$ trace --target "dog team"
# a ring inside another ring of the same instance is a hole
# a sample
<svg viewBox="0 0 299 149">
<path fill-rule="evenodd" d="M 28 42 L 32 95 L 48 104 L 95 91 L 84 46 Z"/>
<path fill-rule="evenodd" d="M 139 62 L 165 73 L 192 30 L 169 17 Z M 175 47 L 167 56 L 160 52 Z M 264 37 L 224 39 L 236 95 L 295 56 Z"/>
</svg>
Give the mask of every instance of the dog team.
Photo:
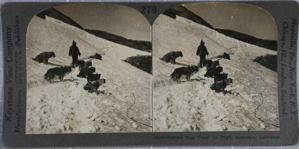
<svg viewBox="0 0 299 149">
<path fill-rule="evenodd" d="M 187 81 L 190 81 L 190 77 L 199 71 L 199 69 L 206 65 L 206 74 L 203 76 L 207 77 L 214 78 L 214 84 L 210 87 L 217 92 L 224 91 L 224 88 L 230 83 L 232 83 L 232 79 L 228 78 L 228 73 L 223 73 L 223 67 L 221 67 L 219 61 L 206 60 L 206 58 L 209 54 L 203 40 L 201 42 L 197 49 L 196 55 L 199 56 L 200 60 L 198 66 L 193 66 L 176 68 L 170 76 L 172 80 L 179 82 L 182 76 L 186 76 Z M 79 49 L 76 45 L 76 43 L 74 40 L 71 47 L 70 46 L 69 54 L 72 58 L 71 66 L 64 66 L 52 68 L 49 69 L 44 76 L 44 79 L 52 83 L 53 83 L 53 79 L 57 76 L 59 77 L 60 81 L 63 81 L 64 76 L 72 71 L 72 68 L 79 67 L 80 72 L 76 77 L 87 78 L 87 83 L 84 87 L 84 90 L 88 90 L 91 93 L 96 92 L 100 85 L 104 84 L 106 79 L 101 79 L 101 74 L 95 73 L 96 69 L 92 65 L 91 59 L 90 61 L 77 60 L 81 54 Z M 175 59 L 179 57 L 183 57 L 182 51 L 173 51 L 164 55 L 160 60 L 174 64 L 176 63 Z M 31 59 L 40 63 L 48 64 L 48 59 L 55 56 L 55 52 L 44 52 Z M 95 55 L 88 57 L 94 59 L 103 60 L 100 54 L 96 53 Z M 230 56 L 224 52 L 224 54 L 217 57 L 218 58 L 230 59 Z"/>
<path fill-rule="evenodd" d="M 186 76 L 187 81 L 190 81 L 190 77 L 199 71 L 199 68 L 201 68 L 206 65 L 206 74 L 203 76 L 207 77 L 214 78 L 214 83 L 211 87 L 211 89 L 216 90 L 214 91 L 219 92 L 224 91 L 224 89 L 228 84 L 232 83 L 232 79 L 226 77 L 229 75 L 226 73 L 222 73 L 223 71 L 223 67 L 221 67 L 219 61 L 206 60 L 206 56 L 210 55 L 209 54 L 203 40 L 201 40 L 201 42 L 197 49 L 196 55 L 199 56 L 200 60 L 198 66 L 193 66 L 176 68 L 170 76 L 171 79 L 175 81 L 180 82 L 180 80 L 182 76 Z M 175 59 L 179 57 L 183 57 L 183 55 L 181 51 L 173 51 L 164 55 L 160 60 L 167 62 L 172 62 L 170 63 L 175 64 Z M 230 56 L 226 53 L 224 51 L 224 54 L 217 57 L 218 58 L 230 59 Z"/>
<path fill-rule="evenodd" d="M 96 92 L 100 85 L 104 84 L 106 80 L 101 78 L 101 74 L 95 73 L 96 70 L 95 67 L 92 67 L 92 63 L 90 59 L 90 61 L 78 60 L 78 58 L 81 54 L 79 49 L 76 45 L 76 42 L 73 40 L 72 46 L 70 47 L 69 54 L 72 58 L 72 61 L 71 66 L 64 66 L 52 68 L 48 69 L 45 75 L 44 74 L 44 79 L 52 83 L 54 78 L 57 77 L 62 81 L 63 81 L 64 76 L 72 71 L 72 68 L 79 67 L 79 71 L 80 71 L 77 77 L 86 78 L 87 78 L 87 83 L 84 87 L 84 90 L 88 90 L 89 93 Z M 55 53 L 53 52 L 44 52 L 31 59 L 40 63 L 49 64 L 48 61 L 51 57 L 55 57 Z M 102 58 L 100 54 L 96 53 L 88 58 L 102 60 Z"/>
</svg>

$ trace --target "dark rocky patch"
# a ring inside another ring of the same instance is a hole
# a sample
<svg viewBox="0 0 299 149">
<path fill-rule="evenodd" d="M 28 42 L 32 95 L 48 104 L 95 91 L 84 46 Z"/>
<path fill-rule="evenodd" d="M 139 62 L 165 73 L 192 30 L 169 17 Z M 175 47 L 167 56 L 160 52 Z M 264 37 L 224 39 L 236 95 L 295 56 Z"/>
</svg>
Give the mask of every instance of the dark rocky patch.
<svg viewBox="0 0 299 149">
<path fill-rule="evenodd" d="M 134 66 L 139 69 L 144 71 L 150 74 L 152 74 L 152 56 L 145 56 L 137 55 L 139 56 L 134 56 L 130 57 L 125 60 L 124 61 Z"/>
<path fill-rule="evenodd" d="M 277 72 L 277 55 L 266 55 L 264 56 L 260 56 L 254 59 L 253 61 L 258 63 L 267 68 L 276 72 Z"/>
</svg>

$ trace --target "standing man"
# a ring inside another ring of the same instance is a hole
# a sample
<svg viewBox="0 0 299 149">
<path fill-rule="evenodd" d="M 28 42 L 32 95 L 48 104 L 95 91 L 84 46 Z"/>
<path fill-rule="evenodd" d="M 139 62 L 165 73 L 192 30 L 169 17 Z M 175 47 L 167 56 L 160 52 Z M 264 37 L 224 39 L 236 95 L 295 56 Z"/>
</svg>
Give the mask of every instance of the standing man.
<svg viewBox="0 0 299 149">
<path fill-rule="evenodd" d="M 201 40 L 201 43 L 198 47 L 196 55 L 199 56 L 200 56 L 200 64 L 199 64 L 202 69 L 203 64 L 206 60 L 205 59 L 207 54 L 207 57 L 209 53 L 208 53 L 207 49 L 204 44 L 203 40 Z"/>
<path fill-rule="evenodd" d="M 76 63 L 77 65 L 78 60 L 78 56 L 82 55 L 81 54 L 78 47 L 77 48 L 76 43 L 73 39 L 73 43 L 71 47 L 70 48 L 69 52 L 69 56 L 72 56 L 72 67 L 75 68 Z"/>
</svg>

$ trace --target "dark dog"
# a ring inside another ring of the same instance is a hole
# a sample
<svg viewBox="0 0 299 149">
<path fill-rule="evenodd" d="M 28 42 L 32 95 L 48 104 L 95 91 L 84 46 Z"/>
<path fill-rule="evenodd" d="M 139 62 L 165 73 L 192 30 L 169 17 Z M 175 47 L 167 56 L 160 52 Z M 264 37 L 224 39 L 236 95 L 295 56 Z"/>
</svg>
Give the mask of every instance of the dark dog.
<svg viewBox="0 0 299 149">
<path fill-rule="evenodd" d="M 219 66 L 219 67 L 213 69 L 209 69 L 204 76 L 207 77 L 214 77 L 214 75 L 218 74 L 223 71 L 223 68 Z"/>
<path fill-rule="evenodd" d="M 96 92 L 100 86 L 106 82 L 106 80 L 104 79 L 101 79 L 97 80 L 98 81 L 92 83 L 88 83 L 84 86 L 84 90 L 88 90 L 89 93 Z"/>
<path fill-rule="evenodd" d="M 91 74 L 87 76 L 87 81 L 88 83 L 93 82 L 94 82 L 100 79 L 101 75 L 102 74 Z"/>
<path fill-rule="evenodd" d="M 172 62 L 170 63 L 175 64 L 175 59 L 179 57 L 183 57 L 183 55 L 181 51 L 174 51 L 170 52 L 165 55 L 161 58 L 159 59 L 166 62 Z"/>
<path fill-rule="evenodd" d="M 44 62 L 42 63 L 47 64 L 48 64 L 48 59 L 52 58 L 50 57 L 55 57 L 55 53 L 53 52 L 45 52 L 41 53 L 34 58 L 31 59 L 40 63 Z"/>
<path fill-rule="evenodd" d="M 52 83 L 53 83 L 53 80 L 55 76 L 59 76 L 60 81 L 62 81 L 65 75 L 71 72 L 72 71 L 71 67 L 67 66 L 63 66 L 65 67 L 57 67 L 49 69 L 44 76 L 44 79 Z"/>
<path fill-rule="evenodd" d="M 96 71 L 94 67 L 89 67 L 91 68 L 84 69 L 83 68 L 77 76 L 78 77 L 86 78 L 89 74 L 90 75 Z"/>
<path fill-rule="evenodd" d="M 102 56 L 100 54 L 96 53 L 95 55 L 91 56 L 90 57 L 90 58 L 94 58 L 100 60 L 102 60 Z"/>
<path fill-rule="evenodd" d="M 220 65 L 219 61 L 213 61 L 211 67 L 208 69 L 213 69 L 217 67 L 217 66 L 221 66 Z"/>
<path fill-rule="evenodd" d="M 226 79 L 225 79 L 221 81 L 216 81 L 211 87 L 211 89 L 216 91 L 217 92 L 224 91 L 224 90 L 227 86 L 228 85 L 231 83 L 232 83 L 232 79 L 230 78 Z"/>
<path fill-rule="evenodd" d="M 227 79 L 228 75 L 227 73 L 221 73 L 219 74 L 215 74 L 214 77 L 214 82 L 218 81 L 222 81 L 226 79 Z"/>
<path fill-rule="evenodd" d="M 85 61 L 85 64 L 83 68 L 81 69 L 88 69 L 86 68 L 92 67 L 92 62 L 91 61 L 87 61 L 86 63 Z"/>
<path fill-rule="evenodd" d="M 176 68 L 173 72 L 170 77 L 175 81 L 179 82 L 182 75 L 185 75 L 187 80 L 188 81 L 189 81 L 191 76 L 198 72 L 199 70 L 198 66 L 190 66 L 188 67 L 184 67 Z"/>
<path fill-rule="evenodd" d="M 79 71 L 80 70 L 82 70 L 80 68 L 83 68 L 85 64 L 85 61 L 81 60 L 78 60 L 76 63 L 76 67 L 79 66 Z"/>
<path fill-rule="evenodd" d="M 203 66 L 206 66 L 206 70 L 213 69 L 220 65 L 219 61 L 206 60 L 203 64 Z"/>
<path fill-rule="evenodd" d="M 206 67 L 208 71 L 208 68 L 212 66 L 212 62 L 214 61 L 211 60 L 206 60 L 203 62 L 203 66 L 207 66 Z"/>
<path fill-rule="evenodd" d="M 225 52 L 223 53 L 225 54 L 218 56 L 218 58 L 222 58 L 230 60 L 230 55 Z"/>
<path fill-rule="evenodd" d="M 81 70 L 86 69 L 92 66 L 92 62 L 90 61 L 85 62 L 85 61 L 78 60 L 77 62 L 77 66 L 79 66 L 79 70 Z"/>
</svg>

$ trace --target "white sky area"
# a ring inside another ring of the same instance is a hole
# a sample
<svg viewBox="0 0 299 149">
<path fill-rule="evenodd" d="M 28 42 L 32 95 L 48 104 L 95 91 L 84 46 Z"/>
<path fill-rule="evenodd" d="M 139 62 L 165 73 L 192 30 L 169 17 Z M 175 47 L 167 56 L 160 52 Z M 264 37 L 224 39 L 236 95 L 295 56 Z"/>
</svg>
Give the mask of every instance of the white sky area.
<svg viewBox="0 0 299 149">
<path fill-rule="evenodd" d="M 145 17 L 140 13 L 136 10 L 132 8 L 115 4 L 96 4 L 81 4 L 60 6 L 54 8 L 71 18 L 76 22 L 80 24 L 84 29 L 89 29 L 105 31 L 110 33 L 124 37 L 129 39 L 138 40 L 150 41 L 150 25 Z"/>
<path fill-rule="evenodd" d="M 150 25 L 144 16 L 136 10 L 132 8 L 115 4 L 96 4 L 84 4 L 68 5 L 56 7 L 57 10 L 68 16 L 81 25 L 85 29 L 101 30 L 124 37 L 128 39 L 150 41 L 151 39 L 150 32 Z M 228 29 L 243 33 L 262 39 L 277 40 L 277 29 L 275 21 L 268 12 L 258 7 L 252 5 L 239 3 L 209 2 L 205 3 L 193 3 L 182 5 L 194 13 L 201 17 L 215 28 Z"/>
<path fill-rule="evenodd" d="M 263 39 L 277 40 L 277 29 L 276 24 L 272 16 L 268 12 L 261 8 L 253 5 L 240 3 L 208 2 L 210 3 L 190 3 L 183 6 L 188 9 L 194 13 L 201 17 L 215 28 L 228 29 L 251 35 L 258 38 Z"/>
</svg>

